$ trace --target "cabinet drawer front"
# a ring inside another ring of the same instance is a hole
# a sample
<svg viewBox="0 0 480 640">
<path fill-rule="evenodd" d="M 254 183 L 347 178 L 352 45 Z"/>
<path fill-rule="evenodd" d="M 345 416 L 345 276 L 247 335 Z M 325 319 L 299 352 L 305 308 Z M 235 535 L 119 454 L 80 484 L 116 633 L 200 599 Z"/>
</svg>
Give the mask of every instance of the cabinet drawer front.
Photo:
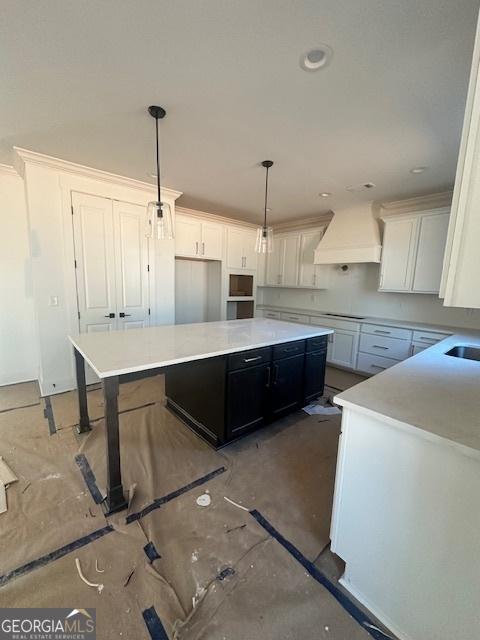
<svg viewBox="0 0 480 640">
<path fill-rule="evenodd" d="M 360 341 L 360 351 L 365 353 L 402 360 L 408 358 L 410 355 L 410 342 L 406 340 L 378 335 L 368 334 L 361 334 Z"/>
<path fill-rule="evenodd" d="M 445 334 L 436 332 L 424 331 L 419 331 L 417 330 L 413 332 L 413 341 L 421 343 L 427 345 L 431 345 L 436 343 L 446 338 L 449 334 Z"/>
<path fill-rule="evenodd" d="M 305 351 L 305 340 L 300 341 L 292 342 L 274 346 L 273 349 L 273 359 L 276 360 L 304 353 Z"/>
<path fill-rule="evenodd" d="M 228 356 L 228 362 L 227 367 L 228 371 L 241 369 L 266 363 L 271 360 L 271 348 L 269 347 L 246 351 Z"/>
<path fill-rule="evenodd" d="M 300 314 L 288 313 L 285 312 L 280 314 L 280 319 L 291 322 L 306 324 L 309 324 L 309 316 Z"/>
<path fill-rule="evenodd" d="M 318 326 L 322 326 L 328 328 L 338 329 L 355 332 L 360 330 L 360 323 L 351 321 L 343 320 L 339 320 L 335 318 L 326 317 L 310 316 L 310 324 Z"/>
<path fill-rule="evenodd" d="M 263 317 L 267 318 L 276 319 L 280 319 L 281 315 L 280 312 L 267 310 L 264 310 L 263 313 Z"/>
<path fill-rule="evenodd" d="M 375 335 L 395 338 L 407 340 L 411 340 L 412 336 L 412 330 L 396 327 L 392 327 L 384 325 L 362 324 L 361 332 Z"/>
<path fill-rule="evenodd" d="M 360 353 L 358 354 L 357 369 L 360 371 L 371 374 L 376 374 L 381 372 L 398 363 L 398 361 L 390 358 L 368 354 Z"/>
<path fill-rule="evenodd" d="M 309 353 L 315 351 L 326 351 L 328 344 L 328 335 L 323 335 L 325 336 L 320 336 L 312 338 L 307 339 L 306 346 L 306 351 Z"/>
</svg>

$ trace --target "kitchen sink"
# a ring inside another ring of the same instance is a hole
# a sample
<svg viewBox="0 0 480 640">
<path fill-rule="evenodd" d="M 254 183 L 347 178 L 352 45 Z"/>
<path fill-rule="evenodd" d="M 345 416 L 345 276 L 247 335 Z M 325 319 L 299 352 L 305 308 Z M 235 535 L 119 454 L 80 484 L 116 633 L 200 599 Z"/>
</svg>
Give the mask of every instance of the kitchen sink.
<svg viewBox="0 0 480 640">
<path fill-rule="evenodd" d="M 456 346 L 446 352 L 446 355 L 455 357 L 465 359 L 480 361 L 480 348 L 468 346 Z"/>
</svg>

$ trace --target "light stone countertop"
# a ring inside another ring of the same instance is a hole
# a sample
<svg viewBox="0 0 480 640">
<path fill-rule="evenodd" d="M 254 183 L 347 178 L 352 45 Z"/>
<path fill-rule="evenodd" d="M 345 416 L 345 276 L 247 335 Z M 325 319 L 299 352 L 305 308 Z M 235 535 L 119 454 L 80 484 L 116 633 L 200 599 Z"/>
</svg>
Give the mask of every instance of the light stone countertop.
<svg viewBox="0 0 480 640">
<path fill-rule="evenodd" d="M 68 337 L 73 344 L 100 378 L 137 372 L 202 359 L 334 333 L 330 328 L 318 326 L 297 324 L 276 320 L 255 318 L 250 319 L 176 325 L 169 325 L 123 331 L 95 332 Z"/>
<path fill-rule="evenodd" d="M 387 418 L 412 426 L 453 442 L 480 451 L 480 362 L 445 355 L 455 345 L 468 345 L 480 348 L 480 332 L 466 331 L 452 335 L 421 352 L 337 395 L 335 400 L 339 405 L 371 411 Z"/>
<path fill-rule="evenodd" d="M 324 318 L 328 323 L 328 318 L 335 320 L 343 320 L 363 324 L 376 324 L 393 327 L 407 328 L 413 330 L 428 331 L 449 334 L 476 331 L 473 329 L 455 327 L 402 320 L 397 320 L 368 316 L 353 317 L 353 313 L 348 317 L 333 314 L 329 312 L 319 310 L 283 307 L 274 305 L 262 304 L 264 305 L 257 305 L 257 310 L 264 310 L 264 309 L 287 313 Z"/>
</svg>

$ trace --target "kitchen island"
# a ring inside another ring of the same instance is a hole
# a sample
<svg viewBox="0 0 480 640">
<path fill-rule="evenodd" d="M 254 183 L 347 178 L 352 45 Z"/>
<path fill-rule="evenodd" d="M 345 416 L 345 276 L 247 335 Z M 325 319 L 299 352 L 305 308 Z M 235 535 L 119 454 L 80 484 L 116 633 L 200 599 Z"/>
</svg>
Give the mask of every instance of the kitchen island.
<svg viewBox="0 0 480 640">
<path fill-rule="evenodd" d="M 478 637 L 480 626 L 478 599 L 480 588 L 480 360 L 457 357 L 464 352 L 454 347 L 469 346 L 480 350 L 480 333 L 469 332 L 451 336 L 403 362 L 338 395 L 334 400 L 343 407 L 342 426 L 337 463 L 334 504 L 331 528 L 332 550 L 347 563 L 341 583 L 402 640 L 469 640 Z"/>
<path fill-rule="evenodd" d="M 111 513 L 127 508 L 121 477 L 118 408 L 119 384 L 135 379 L 165 373 L 167 405 L 202 437 L 215 446 L 221 446 L 298 408 L 323 393 L 327 339 L 331 329 L 265 319 L 248 319 L 244 320 L 162 326 L 132 330 L 81 334 L 70 338 L 74 348 L 79 408 L 79 433 L 90 430 L 85 375 L 86 361 L 101 380 L 104 396 L 106 431 L 107 483 L 106 512 Z"/>
</svg>

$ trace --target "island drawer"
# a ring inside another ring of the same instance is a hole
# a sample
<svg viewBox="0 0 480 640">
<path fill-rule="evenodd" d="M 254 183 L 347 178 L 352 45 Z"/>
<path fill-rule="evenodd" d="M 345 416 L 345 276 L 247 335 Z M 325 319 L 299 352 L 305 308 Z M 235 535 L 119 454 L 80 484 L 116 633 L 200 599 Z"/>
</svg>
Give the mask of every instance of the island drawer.
<svg viewBox="0 0 480 640">
<path fill-rule="evenodd" d="M 428 345 L 432 345 L 446 338 L 449 334 L 440 333 L 436 332 L 424 331 L 419 331 L 417 330 L 413 332 L 413 341 Z"/>
<path fill-rule="evenodd" d="M 367 353 L 392 358 L 399 360 L 403 360 L 407 358 L 411 355 L 410 350 L 411 346 L 409 341 L 401 339 L 370 334 L 361 334 L 360 339 L 360 344 L 359 351 Z"/>
<path fill-rule="evenodd" d="M 361 329 L 362 333 L 366 333 L 376 335 L 401 339 L 407 340 L 411 340 L 412 336 L 412 331 L 408 329 L 398 327 L 394 327 L 386 325 L 381 325 L 367 324 L 363 323 Z"/>
<path fill-rule="evenodd" d="M 305 340 L 292 342 L 273 346 L 273 359 L 277 360 L 295 355 L 305 353 Z"/>
<path fill-rule="evenodd" d="M 306 348 L 307 354 L 314 351 L 327 350 L 328 342 L 328 335 L 325 335 L 307 339 L 306 344 Z"/>
<path fill-rule="evenodd" d="M 362 353 L 358 353 L 357 370 L 371 374 L 377 374 L 386 369 L 399 363 L 398 360 L 386 357 Z"/>
<path fill-rule="evenodd" d="M 270 362 L 271 358 L 271 348 L 269 347 L 262 348 L 246 351 L 230 355 L 228 358 L 227 369 L 230 371 L 258 365 Z"/>
</svg>

